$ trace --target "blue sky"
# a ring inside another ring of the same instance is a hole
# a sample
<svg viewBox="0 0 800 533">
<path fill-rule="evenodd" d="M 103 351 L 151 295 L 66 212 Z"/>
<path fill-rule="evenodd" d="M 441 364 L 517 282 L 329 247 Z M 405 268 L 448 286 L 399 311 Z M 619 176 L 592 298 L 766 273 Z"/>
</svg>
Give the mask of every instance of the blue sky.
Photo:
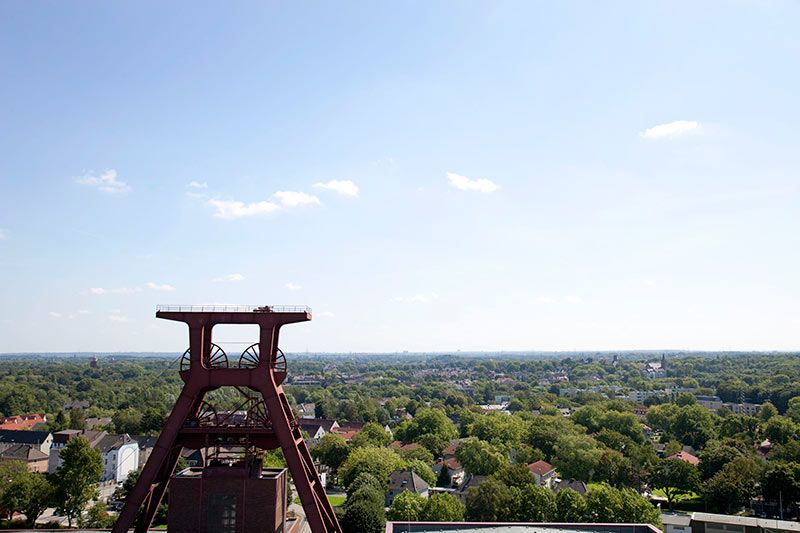
<svg viewBox="0 0 800 533">
<path fill-rule="evenodd" d="M 465 2 L 253 3 L 219 4 L 132 2 L 45 3 L 24 1 L 0 6 L 0 351 L 179 351 L 187 344 L 184 328 L 153 318 L 158 303 L 301 303 L 314 308 L 314 321 L 284 329 L 282 346 L 288 350 L 355 351 L 645 349 L 800 349 L 800 133 L 799 4 L 786 1 L 665 2 Z M 220 340 L 248 340 L 250 333 L 220 331 Z"/>
</svg>

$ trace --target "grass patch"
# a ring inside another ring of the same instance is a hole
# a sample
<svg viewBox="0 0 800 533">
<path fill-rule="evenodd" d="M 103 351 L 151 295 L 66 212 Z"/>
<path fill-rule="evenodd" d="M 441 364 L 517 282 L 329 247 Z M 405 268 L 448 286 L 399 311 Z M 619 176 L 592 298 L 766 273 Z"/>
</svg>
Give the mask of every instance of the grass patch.
<svg viewBox="0 0 800 533">
<path fill-rule="evenodd" d="M 344 496 L 334 496 L 328 495 L 327 498 L 332 507 L 338 507 L 344 504 L 346 497 Z M 295 504 L 302 505 L 300 498 L 296 496 L 293 501 Z"/>
</svg>

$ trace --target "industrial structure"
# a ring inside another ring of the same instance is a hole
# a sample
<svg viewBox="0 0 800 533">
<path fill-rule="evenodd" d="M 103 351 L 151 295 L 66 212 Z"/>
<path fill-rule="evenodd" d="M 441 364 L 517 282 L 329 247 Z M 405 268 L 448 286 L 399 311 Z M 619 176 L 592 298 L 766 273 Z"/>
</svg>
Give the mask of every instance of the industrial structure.
<svg viewBox="0 0 800 533">
<path fill-rule="evenodd" d="M 306 307 L 247 306 L 159 306 L 156 317 L 186 323 L 189 329 L 189 347 L 180 360 L 180 375 L 184 385 L 134 488 L 129 495 L 112 532 L 123 533 L 135 526 L 136 533 L 147 532 L 168 485 L 172 486 L 170 496 L 182 509 L 169 512 L 168 531 L 227 531 L 233 532 L 280 531 L 285 507 L 285 475 L 262 468 L 264 451 L 281 447 L 312 533 L 342 532 L 282 387 L 287 374 L 286 358 L 277 345 L 282 325 L 311 320 L 311 310 Z M 257 324 L 260 337 L 233 360 L 213 340 L 213 327 L 219 324 Z M 206 398 L 207 393 L 222 387 L 235 387 L 242 400 L 235 409 L 220 412 Z M 176 474 L 174 470 L 183 447 L 206 450 L 203 469 L 190 469 Z M 183 505 L 192 500 L 195 505 Z"/>
</svg>

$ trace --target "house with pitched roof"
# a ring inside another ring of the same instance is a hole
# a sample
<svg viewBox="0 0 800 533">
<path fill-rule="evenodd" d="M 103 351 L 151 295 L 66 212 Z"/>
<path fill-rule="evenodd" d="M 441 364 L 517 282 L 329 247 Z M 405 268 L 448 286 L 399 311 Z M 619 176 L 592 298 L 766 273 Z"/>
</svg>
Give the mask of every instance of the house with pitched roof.
<svg viewBox="0 0 800 533">
<path fill-rule="evenodd" d="M 548 488 L 552 488 L 556 474 L 554 467 L 545 461 L 540 460 L 528 465 L 528 468 L 535 478 L 537 485 Z"/>
<path fill-rule="evenodd" d="M 405 491 L 412 491 L 426 498 L 428 497 L 429 485 L 415 472 L 411 470 L 397 470 L 390 474 L 388 488 L 386 496 L 386 507 L 390 506 L 394 498 L 401 493 Z"/>
</svg>

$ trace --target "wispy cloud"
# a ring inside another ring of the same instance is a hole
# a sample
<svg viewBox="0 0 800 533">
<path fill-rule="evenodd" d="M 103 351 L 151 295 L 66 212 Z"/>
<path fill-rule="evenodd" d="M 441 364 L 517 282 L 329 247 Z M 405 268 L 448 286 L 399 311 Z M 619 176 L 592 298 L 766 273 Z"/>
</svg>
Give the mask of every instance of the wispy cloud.
<svg viewBox="0 0 800 533">
<path fill-rule="evenodd" d="M 294 283 L 290 281 L 285 284 L 286 288 L 291 291 L 295 291 L 303 289 L 302 288 L 302 286 Z"/>
<path fill-rule="evenodd" d="M 357 197 L 359 193 L 359 188 L 352 180 L 331 180 L 327 182 L 319 182 L 313 185 L 314 187 L 333 191 L 341 195 L 348 196 Z"/>
<path fill-rule="evenodd" d="M 62 314 L 57 312 L 51 311 L 47 314 L 51 317 L 56 318 L 61 318 L 62 316 Z"/>
<path fill-rule="evenodd" d="M 293 191 L 277 191 L 273 196 L 285 207 L 295 207 L 307 205 L 318 205 L 321 203 L 318 197 L 303 192 Z"/>
<path fill-rule="evenodd" d="M 214 217 L 222 219 L 234 219 L 271 213 L 279 210 L 280 206 L 272 202 L 266 201 L 257 202 L 246 204 L 240 201 L 229 201 L 210 199 L 207 204 L 215 208 Z"/>
<path fill-rule="evenodd" d="M 82 294 L 97 295 L 113 294 L 124 295 L 128 295 L 138 293 L 142 291 L 141 287 L 121 287 L 117 288 L 107 289 L 100 287 L 93 287 L 82 292 Z"/>
<path fill-rule="evenodd" d="M 109 169 L 97 176 L 92 172 L 86 173 L 81 177 L 76 179 L 76 182 L 82 185 L 92 186 L 106 193 L 122 195 L 126 194 L 132 190 L 132 187 L 118 178 L 117 170 Z"/>
<path fill-rule="evenodd" d="M 110 321 L 118 323 L 126 323 L 131 322 L 131 319 L 117 311 L 116 311 L 109 315 L 108 317 Z"/>
<path fill-rule="evenodd" d="M 89 312 L 91 311 L 82 309 L 83 310 L 79 310 L 78 313 L 80 315 L 87 315 L 91 313 Z"/>
<path fill-rule="evenodd" d="M 696 121 L 678 120 L 668 123 L 660 124 L 647 129 L 640 133 L 640 137 L 651 140 L 660 139 L 668 139 L 693 134 L 699 134 L 703 131 L 701 123 Z"/>
<path fill-rule="evenodd" d="M 146 285 L 149 289 L 157 291 L 163 291 L 167 292 L 174 291 L 177 289 L 173 286 L 168 284 L 157 284 L 153 282 L 148 282 Z"/>
<path fill-rule="evenodd" d="M 410 296 L 400 296 L 394 297 L 391 301 L 399 303 L 424 303 L 422 304 L 430 303 L 438 299 L 439 295 L 435 293 L 429 293 L 427 294 L 418 294 Z"/>
<path fill-rule="evenodd" d="M 474 179 L 470 179 L 462 175 L 456 174 L 448 171 L 446 174 L 450 186 L 460 190 L 479 192 L 485 194 L 491 193 L 497 190 L 498 186 L 492 181 L 484 178 Z"/>
<path fill-rule="evenodd" d="M 237 282 L 242 281 L 246 278 L 242 274 L 238 273 L 229 274 L 224 276 L 218 277 L 212 279 L 213 282 Z"/>
<path fill-rule="evenodd" d="M 4 229 L 0 228 L 0 240 L 6 240 L 8 237 L 9 231 L 6 229 Z"/>
<path fill-rule="evenodd" d="M 566 297 L 566 301 L 567 303 L 576 304 L 580 304 L 584 303 L 584 299 L 580 297 L 575 295 L 570 295 Z"/>
<path fill-rule="evenodd" d="M 212 199 L 208 200 L 208 204 L 215 209 L 213 217 L 223 219 L 234 219 L 268 214 L 287 209 L 304 206 L 321 204 L 320 200 L 315 196 L 300 191 L 276 191 L 269 200 L 249 203 L 235 200 L 224 200 Z"/>
<path fill-rule="evenodd" d="M 193 180 L 186 184 L 186 187 L 191 188 L 200 189 L 204 189 L 208 188 L 208 186 L 207 182 L 201 182 Z"/>
</svg>

